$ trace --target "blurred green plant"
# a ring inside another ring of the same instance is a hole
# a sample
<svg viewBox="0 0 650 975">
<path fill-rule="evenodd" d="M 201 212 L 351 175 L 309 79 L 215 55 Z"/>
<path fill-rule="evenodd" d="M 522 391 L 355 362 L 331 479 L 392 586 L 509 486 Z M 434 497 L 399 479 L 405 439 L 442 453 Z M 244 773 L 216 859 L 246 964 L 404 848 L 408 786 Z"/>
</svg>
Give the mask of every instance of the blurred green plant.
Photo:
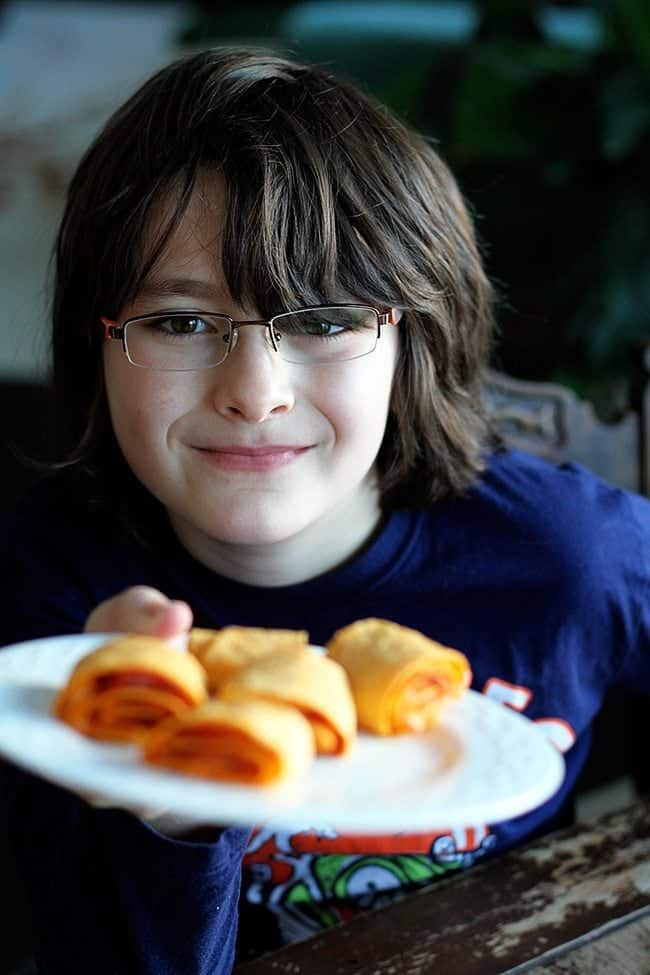
<svg viewBox="0 0 650 975">
<path fill-rule="evenodd" d="M 237 12 L 219 16 L 213 3 L 199 3 L 184 38 L 194 44 L 254 37 L 354 78 L 431 138 L 454 170 L 476 217 L 489 271 L 500 291 L 497 365 L 522 377 L 561 380 L 597 402 L 603 413 L 614 415 L 624 394 L 630 353 L 640 340 L 650 339 L 650 3 L 646 0 L 613 0 L 542 3 L 537 0 L 478 0 L 459 4 L 403 3 L 400 28 L 377 33 L 385 3 L 367 4 L 367 32 L 360 26 L 300 33 L 296 12 L 314 7 L 314 3 L 239 4 Z M 408 17 L 450 9 L 472 14 L 462 35 L 406 36 Z M 359 13 L 364 4 L 348 4 Z"/>
</svg>

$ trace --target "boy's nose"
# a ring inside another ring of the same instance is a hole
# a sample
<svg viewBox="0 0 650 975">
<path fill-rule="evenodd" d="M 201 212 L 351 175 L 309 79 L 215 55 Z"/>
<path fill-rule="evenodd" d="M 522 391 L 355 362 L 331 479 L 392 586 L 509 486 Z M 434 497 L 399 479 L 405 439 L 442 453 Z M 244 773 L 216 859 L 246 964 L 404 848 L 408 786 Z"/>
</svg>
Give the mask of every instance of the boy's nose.
<svg viewBox="0 0 650 975">
<path fill-rule="evenodd" d="M 293 389 L 289 379 L 289 367 L 273 348 L 267 328 L 254 325 L 236 332 L 231 352 L 225 361 L 212 372 L 211 396 L 215 409 L 226 418 L 258 423 L 276 415 L 287 412 L 293 407 L 295 399 Z"/>
</svg>

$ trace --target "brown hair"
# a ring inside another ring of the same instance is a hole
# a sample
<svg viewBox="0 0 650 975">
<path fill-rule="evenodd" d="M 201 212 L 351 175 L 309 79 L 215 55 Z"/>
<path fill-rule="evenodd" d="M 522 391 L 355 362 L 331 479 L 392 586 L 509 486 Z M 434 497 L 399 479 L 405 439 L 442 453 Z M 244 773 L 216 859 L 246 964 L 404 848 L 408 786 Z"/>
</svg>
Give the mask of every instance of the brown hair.
<svg viewBox="0 0 650 975">
<path fill-rule="evenodd" d="M 99 494 L 121 494 L 130 476 L 111 430 L 102 376 L 100 315 L 115 316 L 135 295 L 183 215 L 198 177 L 205 172 L 223 172 L 227 193 L 222 267 L 234 301 L 245 297 L 263 314 L 328 300 L 342 291 L 372 304 L 404 307 L 391 413 L 377 462 L 381 493 L 386 507 L 421 507 L 443 496 L 463 493 L 479 473 L 487 428 L 481 405 L 480 382 L 492 332 L 492 291 L 482 266 L 471 220 L 452 174 L 427 141 L 358 89 L 315 67 L 295 63 L 262 51 L 214 48 L 179 60 L 154 75 L 113 115 L 84 156 L 72 180 L 57 241 L 53 323 L 54 376 L 59 442 L 69 464 L 93 475 Z M 157 207 L 165 200 L 176 202 L 171 217 L 148 249 L 143 238 Z"/>
</svg>

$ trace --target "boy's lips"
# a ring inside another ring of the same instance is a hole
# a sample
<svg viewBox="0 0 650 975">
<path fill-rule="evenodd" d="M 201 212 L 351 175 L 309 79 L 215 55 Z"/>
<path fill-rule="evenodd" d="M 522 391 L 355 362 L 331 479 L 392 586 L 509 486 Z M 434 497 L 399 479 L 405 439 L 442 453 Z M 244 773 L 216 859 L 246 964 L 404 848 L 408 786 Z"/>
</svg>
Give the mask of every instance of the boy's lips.
<svg viewBox="0 0 650 975">
<path fill-rule="evenodd" d="M 311 449 L 311 445 L 306 446 L 291 444 L 270 444 L 258 446 L 230 445 L 194 445 L 194 449 L 205 459 L 210 463 L 224 470 L 255 471 L 268 471 L 289 464 L 307 451 Z"/>
</svg>

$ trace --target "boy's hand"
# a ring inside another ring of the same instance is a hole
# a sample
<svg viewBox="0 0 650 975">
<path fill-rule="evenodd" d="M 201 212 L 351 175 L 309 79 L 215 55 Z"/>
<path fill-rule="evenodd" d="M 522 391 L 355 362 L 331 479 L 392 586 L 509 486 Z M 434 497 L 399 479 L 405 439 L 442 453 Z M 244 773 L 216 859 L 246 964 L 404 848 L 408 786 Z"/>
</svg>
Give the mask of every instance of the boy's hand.
<svg viewBox="0 0 650 975">
<path fill-rule="evenodd" d="M 137 633 L 169 639 L 187 634 L 192 625 L 193 618 L 191 609 L 187 603 L 181 601 L 168 599 L 164 594 L 153 588 L 146 586 L 134 586 L 101 603 L 91 612 L 86 621 L 84 632 L 123 633 Z"/>
<path fill-rule="evenodd" d="M 114 597 L 99 604 L 88 617 L 84 629 L 85 633 L 133 633 L 156 636 L 173 642 L 175 638 L 185 638 L 193 622 L 192 610 L 186 602 L 170 600 L 156 589 L 145 586 L 135 586 L 125 590 Z M 170 815 L 165 810 L 130 807 L 129 811 L 162 832 L 172 836 L 186 832 L 194 824 Z M 83 799 L 97 808 L 112 808 L 115 803 L 90 794 L 84 794 Z"/>
</svg>

